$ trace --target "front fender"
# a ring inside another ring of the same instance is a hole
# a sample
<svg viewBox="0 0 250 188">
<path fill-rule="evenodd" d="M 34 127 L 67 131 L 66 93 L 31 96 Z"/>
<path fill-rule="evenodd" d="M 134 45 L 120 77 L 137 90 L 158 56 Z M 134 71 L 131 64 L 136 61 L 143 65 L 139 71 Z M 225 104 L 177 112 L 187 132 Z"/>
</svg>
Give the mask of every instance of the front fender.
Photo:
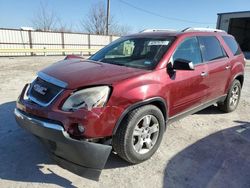
<svg viewBox="0 0 250 188">
<path fill-rule="evenodd" d="M 145 105 L 152 104 L 157 104 L 157 107 L 159 107 L 163 113 L 165 120 L 166 121 L 168 117 L 167 116 L 168 108 L 166 103 L 164 99 L 160 97 L 154 97 L 141 101 L 137 102 L 131 105 L 124 110 L 122 114 L 117 121 L 113 130 L 113 134 L 111 135 L 115 135 L 117 130 L 121 124 L 122 121 L 128 113 L 137 108 Z"/>
</svg>

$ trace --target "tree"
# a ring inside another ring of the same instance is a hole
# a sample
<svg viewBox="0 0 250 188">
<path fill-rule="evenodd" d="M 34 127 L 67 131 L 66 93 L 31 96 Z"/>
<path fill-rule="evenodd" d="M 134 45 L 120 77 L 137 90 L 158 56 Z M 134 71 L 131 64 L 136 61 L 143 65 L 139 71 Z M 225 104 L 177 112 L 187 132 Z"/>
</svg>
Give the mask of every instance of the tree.
<svg viewBox="0 0 250 188">
<path fill-rule="evenodd" d="M 49 9 L 48 5 L 41 2 L 40 5 L 39 9 L 32 20 L 33 27 L 38 30 L 47 31 L 52 31 L 56 29 L 56 24 L 57 26 L 58 19 L 56 15 L 53 11 Z"/>
<path fill-rule="evenodd" d="M 73 28 L 72 30 L 72 24 L 68 24 L 64 23 L 61 19 L 58 18 L 58 26 L 55 30 L 55 31 L 62 32 L 72 32 Z"/>
<path fill-rule="evenodd" d="M 91 34 L 95 34 L 104 35 L 106 34 L 106 11 L 105 6 L 102 2 L 99 3 L 92 6 L 89 12 L 86 16 L 86 18 L 81 21 L 81 24 L 85 32 L 87 32 Z M 109 34 L 118 35 L 123 35 L 128 33 L 129 29 L 129 27 L 127 26 L 122 26 L 117 23 L 112 15 L 111 15 L 109 19 Z"/>
</svg>

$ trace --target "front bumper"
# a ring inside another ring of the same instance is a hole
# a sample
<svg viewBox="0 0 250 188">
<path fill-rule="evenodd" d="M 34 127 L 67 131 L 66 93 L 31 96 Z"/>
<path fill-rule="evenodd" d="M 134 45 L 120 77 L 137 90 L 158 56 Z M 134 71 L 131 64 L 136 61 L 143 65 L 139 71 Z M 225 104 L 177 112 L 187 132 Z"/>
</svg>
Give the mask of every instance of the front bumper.
<svg viewBox="0 0 250 188">
<path fill-rule="evenodd" d="M 16 108 L 14 112 L 16 120 L 19 125 L 40 138 L 48 147 L 51 152 L 53 157 L 59 164 L 61 166 L 81 176 L 93 179 L 98 179 L 100 175 L 101 171 L 104 167 L 111 151 L 112 147 L 108 145 L 104 145 L 95 143 L 91 143 L 86 141 L 81 141 L 70 138 L 68 134 L 61 125 L 53 122 L 35 117 L 33 117 L 17 109 Z"/>
<path fill-rule="evenodd" d="M 61 106 L 63 103 L 74 90 L 66 90 L 59 95 L 56 100 L 52 102 L 48 107 L 43 107 L 29 100 L 25 100 L 24 97 L 26 95 L 28 84 L 26 84 L 21 93 L 17 101 L 16 107 L 21 111 L 33 116 L 51 120 L 58 121 L 63 126 L 65 131 L 76 138 L 85 138 L 92 139 L 98 138 L 111 137 L 113 132 L 114 127 L 119 118 L 124 110 L 122 107 L 110 105 L 100 108 L 95 108 L 91 110 L 79 109 L 73 112 L 66 112 L 61 110 Z M 83 125 L 85 129 L 84 133 L 79 132 L 78 126 L 79 124 Z"/>
</svg>

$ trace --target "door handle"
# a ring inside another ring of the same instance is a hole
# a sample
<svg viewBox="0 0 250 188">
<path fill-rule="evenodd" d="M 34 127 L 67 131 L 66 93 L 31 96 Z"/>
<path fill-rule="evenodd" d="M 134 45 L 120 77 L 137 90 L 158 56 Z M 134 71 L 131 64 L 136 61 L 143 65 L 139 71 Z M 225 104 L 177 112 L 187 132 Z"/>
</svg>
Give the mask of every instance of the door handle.
<svg viewBox="0 0 250 188">
<path fill-rule="evenodd" d="M 208 76 L 208 73 L 207 72 L 203 72 L 200 74 L 203 78 L 204 77 Z"/>
<path fill-rule="evenodd" d="M 224 68 L 227 70 L 228 70 L 232 67 L 229 65 L 228 65 Z"/>
</svg>

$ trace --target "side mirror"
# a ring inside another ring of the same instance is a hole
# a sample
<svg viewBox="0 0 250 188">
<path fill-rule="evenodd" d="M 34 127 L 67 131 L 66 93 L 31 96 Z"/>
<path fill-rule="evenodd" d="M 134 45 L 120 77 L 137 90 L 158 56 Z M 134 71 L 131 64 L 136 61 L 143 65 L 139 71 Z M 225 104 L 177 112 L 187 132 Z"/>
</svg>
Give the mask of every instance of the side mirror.
<svg viewBox="0 0 250 188">
<path fill-rule="evenodd" d="M 173 64 L 173 67 L 171 67 L 175 70 L 194 70 L 194 66 L 192 62 L 188 60 L 180 59 L 176 59 Z"/>
</svg>

